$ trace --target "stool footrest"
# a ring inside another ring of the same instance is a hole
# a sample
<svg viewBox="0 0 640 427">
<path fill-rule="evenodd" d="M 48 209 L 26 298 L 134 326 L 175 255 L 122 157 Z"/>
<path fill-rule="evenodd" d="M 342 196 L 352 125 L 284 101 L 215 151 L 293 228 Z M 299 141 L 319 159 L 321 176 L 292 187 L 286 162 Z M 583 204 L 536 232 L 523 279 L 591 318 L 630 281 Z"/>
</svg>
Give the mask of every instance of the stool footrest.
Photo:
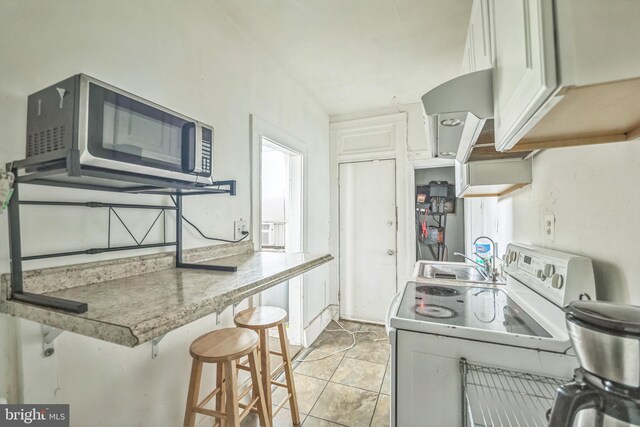
<svg viewBox="0 0 640 427">
<path fill-rule="evenodd" d="M 249 404 L 239 404 L 240 407 L 244 409 L 240 414 L 239 419 L 240 417 L 240 420 L 244 419 L 251 411 L 257 403 L 259 399 L 257 396 L 253 398 Z"/>
<path fill-rule="evenodd" d="M 283 357 L 283 353 L 275 351 L 270 351 L 270 354 L 279 356 Z"/>
<path fill-rule="evenodd" d="M 250 368 L 247 366 L 242 364 L 238 364 L 236 365 L 238 369 L 246 371 L 250 371 Z"/>
<path fill-rule="evenodd" d="M 274 369 L 272 369 L 271 375 L 273 378 L 274 374 L 279 374 L 284 367 L 285 366 L 285 362 L 284 361 Z"/>
<path fill-rule="evenodd" d="M 275 416 L 284 406 L 290 399 L 292 395 L 291 393 L 288 393 L 286 397 L 281 401 L 275 409 L 273 409 L 273 415 L 275 418 Z"/>
<path fill-rule="evenodd" d="M 219 387 L 215 389 L 196 406 L 201 407 L 205 405 L 218 393 L 222 391 L 223 390 Z M 223 383 L 224 385 L 224 380 Z"/>
<path fill-rule="evenodd" d="M 253 390 L 253 388 L 250 384 L 249 386 L 245 388 L 242 392 L 239 393 L 238 398 L 241 399 L 245 397 L 249 392 Z"/>
<path fill-rule="evenodd" d="M 286 388 L 288 388 L 288 385 L 285 383 L 280 382 L 273 380 L 272 379 L 271 384 L 275 385 L 279 387 Z"/>
<path fill-rule="evenodd" d="M 191 410 L 194 412 L 206 415 L 220 419 L 226 420 L 227 418 L 227 414 L 217 411 L 209 409 L 197 407 L 195 407 Z"/>
</svg>

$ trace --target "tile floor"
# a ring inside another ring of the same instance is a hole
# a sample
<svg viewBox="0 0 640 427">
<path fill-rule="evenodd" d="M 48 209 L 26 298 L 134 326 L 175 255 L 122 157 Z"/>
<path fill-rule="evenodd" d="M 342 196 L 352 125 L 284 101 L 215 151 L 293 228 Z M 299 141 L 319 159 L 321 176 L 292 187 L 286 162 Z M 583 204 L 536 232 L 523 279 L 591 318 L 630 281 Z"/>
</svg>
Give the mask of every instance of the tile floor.
<svg viewBox="0 0 640 427">
<path fill-rule="evenodd" d="M 332 322 L 307 351 L 303 351 L 294 364 L 294 372 L 301 418 L 303 427 L 328 427 L 341 426 L 352 427 L 369 426 L 376 427 L 389 425 L 390 398 L 390 346 L 383 326 L 373 325 L 347 321 L 341 321 L 342 325 L 351 331 L 368 331 L 377 333 L 381 341 L 374 341 L 374 334 L 357 334 L 356 345 L 351 349 L 326 357 L 328 354 L 348 347 L 352 342 L 351 336 L 343 331 L 337 332 L 339 326 Z M 274 418 L 274 427 L 293 426 L 287 404 Z M 243 420 L 242 427 L 258 426 L 257 418 L 252 415 Z M 284 398 L 284 389 L 279 389 L 274 392 L 273 401 L 278 402 Z M 300 362 L 301 359 L 309 362 Z"/>
</svg>

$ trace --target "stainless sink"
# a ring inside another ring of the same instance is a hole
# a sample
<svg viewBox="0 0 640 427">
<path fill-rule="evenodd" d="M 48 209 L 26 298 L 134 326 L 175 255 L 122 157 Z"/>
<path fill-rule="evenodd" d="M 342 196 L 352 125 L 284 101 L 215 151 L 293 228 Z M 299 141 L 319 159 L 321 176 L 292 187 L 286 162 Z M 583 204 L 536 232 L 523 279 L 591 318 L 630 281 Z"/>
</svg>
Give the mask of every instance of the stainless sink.
<svg viewBox="0 0 640 427">
<path fill-rule="evenodd" d="M 442 280 L 454 282 L 467 282 L 487 284 L 504 284 L 501 280 L 494 282 L 490 278 L 486 277 L 482 270 L 474 265 L 462 262 L 428 261 L 422 260 L 417 262 L 413 274 L 414 280 Z"/>
<path fill-rule="evenodd" d="M 475 267 L 466 265 L 430 264 L 424 264 L 420 272 L 420 277 L 427 279 L 446 279 L 462 281 L 484 282 L 488 279 Z"/>
</svg>

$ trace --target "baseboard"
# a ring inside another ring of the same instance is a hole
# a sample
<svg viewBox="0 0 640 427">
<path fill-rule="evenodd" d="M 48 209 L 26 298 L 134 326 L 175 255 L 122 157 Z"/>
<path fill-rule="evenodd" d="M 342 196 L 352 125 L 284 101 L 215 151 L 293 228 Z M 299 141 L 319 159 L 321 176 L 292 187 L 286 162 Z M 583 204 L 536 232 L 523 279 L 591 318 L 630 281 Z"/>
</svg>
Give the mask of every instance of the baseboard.
<svg viewBox="0 0 640 427">
<path fill-rule="evenodd" d="M 332 306 L 327 306 L 320 314 L 316 316 L 304 330 L 303 345 L 305 347 L 309 347 L 318 337 L 327 326 L 328 326 L 332 319 Z"/>
</svg>

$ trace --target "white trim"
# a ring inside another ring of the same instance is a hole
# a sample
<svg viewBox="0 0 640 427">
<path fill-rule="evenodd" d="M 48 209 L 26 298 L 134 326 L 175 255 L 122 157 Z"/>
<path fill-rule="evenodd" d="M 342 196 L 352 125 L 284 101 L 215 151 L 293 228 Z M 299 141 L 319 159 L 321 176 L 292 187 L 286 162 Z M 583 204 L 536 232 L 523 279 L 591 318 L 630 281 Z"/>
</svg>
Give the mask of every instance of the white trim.
<svg viewBox="0 0 640 427">
<path fill-rule="evenodd" d="M 332 319 L 332 313 L 331 306 L 327 306 L 320 314 L 310 321 L 309 326 L 304 329 L 303 336 L 303 341 L 304 347 L 309 347 L 318 337 L 322 332 L 328 326 Z"/>
<path fill-rule="evenodd" d="M 262 227 L 261 206 L 261 150 L 263 137 L 273 143 L 302 156 L 302 193 L 301 220 L 302 224 L 300 250 L 306 253 L 306 237 L 308 233 L 307 215 L 308 204 L 305 197 L 308 193 L 308 181 L 307 172 L 308 152 L 306 144 L 302 141 L 263 119 L 252 114 L 250 118 L 251 130 L 250 161 L 251 175 L 250 184 L 251 200 L 249 226 L 252 232 L 255 252 L 261 250 Z M 290 321 L 295 321 L 299 326 L 299 334 L 290 333 L 290 341 L 294 344 L 304 343 L 304 277 L 300 276 L 289 280 L 289 290 L 290 302 L 295 293 L 299 299 L 297 303 L 299 310 L 293 312 L 290 303 L 289 312 Z"/>
<path fill-rule="evenodd" d="M 398 228 L 397 243 L 396 293 L 411 276 L 415 260 L 415 236 L 413 212 L 413 196 L 414 170 L 407 158 L 408 134 L 408 114 L 403 112 L 331 123 L 331 144 L 330 148 L 331 168 L 330 184 L 331 188 L 331 218 L 339 218 L 339 185 L 338 181 L 339 169 L 339 163 L 387 159 L 396 159 L 396 192 L 397 224 Z M 377 125 L 394 125 L 396 133 L 395 150 L 389 155 L 381 157 L 380 153 L 373 153 L 367 156 L 365 152 L 359 153 L 356 161 L 351 155 L 346 158 L 339 157 L 337 143 L 338 131 L 361 126 L 366 127 Z M 338 295 L 339 289 L 339 262 L 334 262 L 331 267 L 331 302 L 339 305 Z M 331 252 L 335 254 L 338 261 L 340 255 L 339 246 L 339 226 L 337 221 L 332 221 L 330 231 Z"/>
</svg>

